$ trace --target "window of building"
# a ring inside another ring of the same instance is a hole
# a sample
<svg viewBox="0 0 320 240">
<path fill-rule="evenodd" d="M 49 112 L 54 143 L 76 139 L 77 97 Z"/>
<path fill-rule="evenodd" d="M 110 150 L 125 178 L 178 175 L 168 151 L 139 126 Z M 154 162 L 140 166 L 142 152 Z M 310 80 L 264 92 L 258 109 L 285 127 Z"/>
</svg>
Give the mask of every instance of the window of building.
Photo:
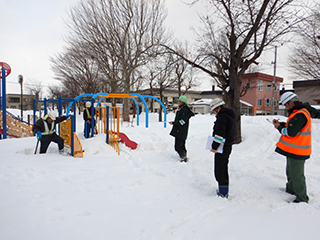
<svg viewBox="0 0 320 240">
<path fill-rule="evenodd" d="M 12 97 L 10 99 L 9 97 L 9 102 L 12 103 L 20 103 L 20 98 L 16 98 Z"/>
<path fill-rule="evenodd" d="M 266 90 L 269 91 L 271 91 L 271 87 L 272 85 L 271 84 L 267 84 Z"/>
<path fill-rule="evenodd" d="M 258 80 L 258 89 L 259 91 L 263 91 L 263 80 Z"/>
<path fill-rule="evenodd" d="M 265 106 L 271 106 L 271 99 L 267 99 L 266 97 L 265 102 Z"/>
<path fill-rule="evenodd" d="M 173 103 L 177 103 L 176 104 L 178 103 L 178 98 L 177 97 L 173 97 Z"/>
<path fill-rule="evenodd" d="M 168 97 L 164 97 L 164 103 L 166 104 L 168 101 Z"/>
<path fill-rule="evenodd" d="M 262 99 L 258 99 L 257 102 L 257 106 L 262 106 Z"/>
</svg>

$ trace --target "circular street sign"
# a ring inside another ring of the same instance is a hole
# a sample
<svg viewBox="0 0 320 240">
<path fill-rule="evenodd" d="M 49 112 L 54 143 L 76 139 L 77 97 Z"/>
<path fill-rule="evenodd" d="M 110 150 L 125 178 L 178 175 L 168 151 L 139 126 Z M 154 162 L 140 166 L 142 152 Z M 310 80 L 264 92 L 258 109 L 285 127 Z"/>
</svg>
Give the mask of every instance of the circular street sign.
<svg viewBox="0 0 320 240">
<path fill-rule="evenodd" d="M 4 67 L 6 71 L 6 76 L 8 76 L 11 72 L 11 68 L 8 64 L 4 62 L 0 62 L 0 68 L 1 67 Z M 2 77 L 1 68 L 0 69 L 0 74 L 1 72 L 0 76 L 0 80 Z"/>
</svg>

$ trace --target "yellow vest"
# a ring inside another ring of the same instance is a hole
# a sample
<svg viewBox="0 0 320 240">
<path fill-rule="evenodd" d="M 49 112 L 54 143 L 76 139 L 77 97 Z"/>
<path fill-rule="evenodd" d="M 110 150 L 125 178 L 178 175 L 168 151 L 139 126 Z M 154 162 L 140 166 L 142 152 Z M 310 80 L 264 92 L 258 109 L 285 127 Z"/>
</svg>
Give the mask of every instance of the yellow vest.
<svg viewBox="0 0 320 240">
<path fill-rule="evenodd" d="M 86 108 L 87 118 L 90 119 L 92 118 L 90 112 L 88 108 Z"/>
<path fill-rule="evenodd" d="M 54 126 L 55 128 L 55 121 L 52 121 L 51 128 L 52 129 L 49 129 L 46 119 L 50 116 L 46 115 L 42 118 L 44 123 L 44 128 L 45 128 L 44 132 L 40 133 L 43 135 L 50 135 L 54 133 L 55 131 Z"/>
</svg>

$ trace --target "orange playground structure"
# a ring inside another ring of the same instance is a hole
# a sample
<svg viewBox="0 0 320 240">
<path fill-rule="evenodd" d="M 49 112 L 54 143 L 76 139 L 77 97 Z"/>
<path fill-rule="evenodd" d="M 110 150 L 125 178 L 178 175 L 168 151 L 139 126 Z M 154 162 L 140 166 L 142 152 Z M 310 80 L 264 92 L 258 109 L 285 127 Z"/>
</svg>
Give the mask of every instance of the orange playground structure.
<svg viewBox="0 0 320 240">
<path fill-rule="evenodd" d="M 32 126 L 26 123 L 21 121 L 17 118 L 11 114 L 10 115 L 7 111 L 6 116 L 6 124 L 7 134 L 8 136 L 17 138 L 24 137 L 29 137 L 33 136 L 32 130 Z M 1 109 L 0 111 L 0 131 L 2 134 L 3 130 L 3 113 Z"/>
</svg>

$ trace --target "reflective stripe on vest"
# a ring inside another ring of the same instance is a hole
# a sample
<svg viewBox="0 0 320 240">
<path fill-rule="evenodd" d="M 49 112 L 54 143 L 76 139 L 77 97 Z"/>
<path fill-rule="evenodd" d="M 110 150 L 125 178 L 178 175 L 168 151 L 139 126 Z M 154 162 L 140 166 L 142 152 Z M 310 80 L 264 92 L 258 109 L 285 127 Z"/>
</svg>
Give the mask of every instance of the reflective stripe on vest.
<svg viewBox="0 0 320 240">
<path fill-rule="evenodd" d="M 91 119 L 91 115 L 89 110 L 90 109 L 86 108 L 87 118 L 90 119 Z"/>
<path fill-rule="evenodd" d="M 293 137 L 288 136 L 284 135 L 281 135 L 279 142 L 277 143 L 277 147 L 286 152 L 289 153 L 296 155 L 303 156 L 307 156 L 311 155 L 312 148 L 311 143 L 312 143 L 311 134 L 311 118 L 309 112 L 305 109 L 304 108 L 293 112 L 288 118 L 287 122 L 285 126 L 287 127 L 287 123 L 297 114 L 301 113 L 304 114 L 307 119 L 307 122 L 305 126 Z"/>
<path fill-rule="evenodd" d="M 42 118 L 44 123 L 44 128 L 45 128 L 44 132 L 41 132 L 42 135 L 50 135 L 54 133 L 55 132 L 54 128 L 55 124 L 55 121 L 52 121 L 51 126 L 51 127 L 50 131 L 47 123 L 46 120 L 48 117 L 48 115 L 47 115 Z"/>
</svg>

